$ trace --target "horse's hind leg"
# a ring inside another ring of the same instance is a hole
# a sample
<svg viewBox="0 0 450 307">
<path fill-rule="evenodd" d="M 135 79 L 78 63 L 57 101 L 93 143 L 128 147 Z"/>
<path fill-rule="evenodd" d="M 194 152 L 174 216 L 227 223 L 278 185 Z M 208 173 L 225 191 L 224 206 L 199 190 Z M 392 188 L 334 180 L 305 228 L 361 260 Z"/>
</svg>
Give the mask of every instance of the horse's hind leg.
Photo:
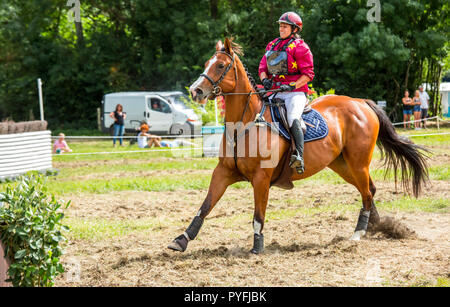
<svg viewBox="0 0 450 307">
<path fill-rule="evenodd" d="M 346 160 L 342 154 L 328 166 L 341 176 L 345 180 L 356 187 L 362 196 L 363 207 L 360 212 L 358 221 L 354 235 L 350 238 L 353 240 L 360 240 L 361 237 L 365 235 L 369 223 L 369 219 L 372 211 L 376 212 L 374 223 L 376 223 L 376 216 L 379 219 L 375 206 L 373 206 L 373 196 L 376 191 L 376 189 L 371 180 L 369 174 L 368 166 L 357 167 L 354 164 L 352 168 L 347 161 L 349 157 Z"/>
<path fill-rule="evenodd" d="M 380 218 L 377 209 L 373 200 L 376 192 L 376 188 L 369 174 L 369 188 L 371 192 L 372 196 L 372 203 L 370 211 L 370 215 L 368 229 L 372 228 L 377 225 L 380 221 Z"/>
</svg>

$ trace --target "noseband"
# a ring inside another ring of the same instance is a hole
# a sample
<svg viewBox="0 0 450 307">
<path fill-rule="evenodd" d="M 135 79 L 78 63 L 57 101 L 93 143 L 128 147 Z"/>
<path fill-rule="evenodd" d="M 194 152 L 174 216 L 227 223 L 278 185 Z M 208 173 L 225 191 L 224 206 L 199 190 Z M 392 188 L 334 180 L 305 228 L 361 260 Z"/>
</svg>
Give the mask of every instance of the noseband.
<svg viewBox="0 0 450 307">
<path fill-rule="evenodd" d="M 230 64 L 228 65 L 217 82 L 213 81 L 207 74 L 202 73 L 200 76 L 205 77 L 213 86 L 213 93 L 215 97 L 220 96 L 222 93 L 222 88 L 218 85 L 222 82 L 226 75 L 232 67 L 234 64 L 236 83 L 238 79 L 237 75 L 237 71 L 235 59 L 235 54 L 231 55 L 228 53 L 224 51 L 217 51 L 215 54 L 220 53 L 227 55 L 231 60 Z"/>
</svg>

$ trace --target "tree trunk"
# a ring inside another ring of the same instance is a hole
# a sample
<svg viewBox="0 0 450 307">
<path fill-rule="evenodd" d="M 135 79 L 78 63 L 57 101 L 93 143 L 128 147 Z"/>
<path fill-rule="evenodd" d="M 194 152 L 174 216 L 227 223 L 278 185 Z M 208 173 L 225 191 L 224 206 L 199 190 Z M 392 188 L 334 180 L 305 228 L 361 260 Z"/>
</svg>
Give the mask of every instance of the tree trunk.
<svg viewBox="0 0 450 307">
<path fill-rule="evenodd" d="M 211 18 L 215 20 L 218 18 L 218 0 L 210 0 L 210 10 Z"/>
<path fill-rule="evenodd" d="M 392 114 L 392 113 L 396 114 L 396 112 L 398 101 L 398 97 L 400 89 L 400 85 L 396 79 L 394 78 L 393 80 L 396 86 L 395 91 L 393 104 L 394 106 L 389 114 L 390 117 Z M 396 117 L 395 120 L 397 119 Z"/>
<path fill-rule="evenodd" d="M 418 82 L 419 84 L 414 84 L 416 85 L 417 88 L 418 86 L 419 85 L 422 81 L 423 68 L 424 62 L 422 58 L 419 63 L 419 69 L 418 78 Z"/>
<path fill-rule="evenodd" d="M 428 83 L 429 83 L 429 78 L 432 64 L 431 59 L 428 58 L 427 61 L 428 66 L 427 69 L 427 75 L 425 79 L 425 82 Z"/>
<path fill-rule="evenodd" d="M 433 107 L 432 111 L 433 115 L 434 116 L 438 115 L 440 107 L 440 99 L 439 95 L 440 79 L 442 70 L 442 66 L 440 65 L 438 61 L 436 61 L 435 70 L 433 74 Z"/>
<path fill-rule="evenodd" d="M 58 14 L 57 21 L 55 25 L 55 27 L 53 31 L 53 36 L 54 38 L 58 37 L 59 32 L 60 20 L 61 22 L 62 6 L 65 4 L 63 3 L 62 2 L 58 8 Z"/>
<path fill-rule="evenodd" d="M 410 59 L 412 60 L 408 61 L 407 67 L 405 75 L 405 78 L 404 87 L 406 91 L 408 88 L 409 73 L 411 65 L 411 62 L 414 60 Z"/>
<path fill-rule="evenodd" d="M 77 44 L 79 47 L 83 47 L 84 45 L 84 37 L 82 24 L 81 20 L 80 22 L 76 22 L 75 20 L 75 24 L 77 39 Z"/>
</svg>

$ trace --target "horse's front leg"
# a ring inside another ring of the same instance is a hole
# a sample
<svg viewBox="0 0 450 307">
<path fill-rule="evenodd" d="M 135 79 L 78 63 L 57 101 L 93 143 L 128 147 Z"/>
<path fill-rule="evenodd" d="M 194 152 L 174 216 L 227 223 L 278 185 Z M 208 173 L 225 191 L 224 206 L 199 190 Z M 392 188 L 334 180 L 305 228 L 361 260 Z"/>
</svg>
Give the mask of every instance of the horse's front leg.
<svg viewBox="0 0 450 307">
<path fill-rule="evenodd" d="M 254 240 L 253 247 L 251 251 L 254 254 L 259 254 L 263 252 L 264 248 L 264 237 L 262 232 L 264 225 L 266 208 L 268 203 L 269 190 L 270 186 L 270 174 L 268 174 L 266 169 L 259 169 L 255 174 L 253 178 L 252 183 L 254 191 L 254 200 L 255 204 L 253 224 L 254 232 Z"/>
<path fill-rule="evenodd" d="M 176 251 L 184 252 L 186 249 L 189 241 L 195 239 L 202 225 L 205 218 L 211 211 L 215 205 L 220 199 L 228 186 L 240 180 L 239 177 L 235 175 L 235 173 L 221 164 L 219 164 L 214 170 L 207 195 L 200 209 L 184 233 L 172 241 L 168 246 L 168 248 Z"/>
</svg>

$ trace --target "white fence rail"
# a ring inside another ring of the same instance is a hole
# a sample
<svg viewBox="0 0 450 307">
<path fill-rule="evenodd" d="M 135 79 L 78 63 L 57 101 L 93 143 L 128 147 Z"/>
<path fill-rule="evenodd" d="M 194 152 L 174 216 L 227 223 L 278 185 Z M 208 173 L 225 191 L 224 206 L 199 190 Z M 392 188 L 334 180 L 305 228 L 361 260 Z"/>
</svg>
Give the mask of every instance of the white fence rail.
<svg viewBox="0 0 450 307">
<path fill-rule="evenodd" d="M 41 171 L 52 169 L 52 154 L 51 133 L 48 129 L 44 131 L 29 132 L 14 134 L 4 134 L 0 135 L 0 179 L 15 177 L 32 170 Z"/>
</svg>

